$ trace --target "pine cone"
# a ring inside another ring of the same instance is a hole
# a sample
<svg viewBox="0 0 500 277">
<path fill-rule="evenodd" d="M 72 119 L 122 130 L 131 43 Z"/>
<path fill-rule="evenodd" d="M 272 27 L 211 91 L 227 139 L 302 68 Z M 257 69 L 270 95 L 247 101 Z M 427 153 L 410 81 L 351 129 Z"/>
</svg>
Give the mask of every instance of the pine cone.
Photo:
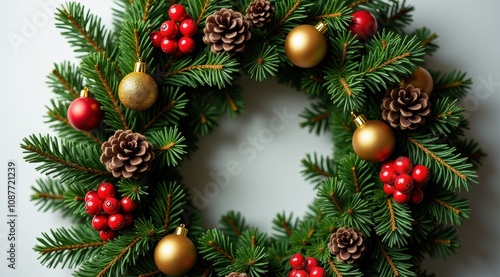
<svg viewBox="0 0 500 277">
<path fill-rule="evenodd" d="M 108 171 L 112 173 L 115 178 L 137 178 L 143 172 L 149 169 L 151 161 L 155 158 L 151 143 L 146 141 L 146 137 L 139 133 L 134 133 L 130 130 L 119 130 L 106 141 L 102 144 L 101 148 L 103 152 L 100 158 L 101 162 L 105 164 Z"/>
<path fill-rule="evenodd" d="M 247 274 L 246 273 L 242 273 L 232 272 L 228 275 L 225 276 L 228 277 L 247 277 Z"/>
<path fill-rule="evenodd" d="M 216 55 L 224 51 L 231 55 L 244 51 L 246 42 L 251 38 L 251 23 L 244 18 L 242 14 L 231 9 L 222 8 L 222 9 L 207 17 L 203 40 L 206 44 L 211 46 L 211 49 Z"/>
<path fill-rule="evenodd" d="M 269 1 L 265 0 L 255 0 L 251 3 L 250 3 L 246 10 L 246 19 L 252 21 L 254 25 L 258 28 L 264 27 L 264 24 L 270 22 L 274 16 L 275 9 L 274 8 Z"/>
<path fill-rule="evenodd" d="M 381 104 L 382 114 L 382 118 L 388 122 L 393 128 L 399 128 L 403 130 L 407 129 L 412 130 L 425 123 L 425 117 L 431 113 L 430 104 L 428 100 L 428 94 L 409 84 L 406 88 L 402 87 L 393 89 L 386 95 Z"/>
<path fill-rule="evenodd" d="M 366 247 L 363 235 L 359 232 L 356 231 L 351 228 L 339 228 L 336 232 L 331 235 L 328 245 L 331 254 L 336 255 L 337 260 L 340 262 L 346 262 L 349 264 L 353 264 L 357 259 L 361 257 Z"/>
</svg>

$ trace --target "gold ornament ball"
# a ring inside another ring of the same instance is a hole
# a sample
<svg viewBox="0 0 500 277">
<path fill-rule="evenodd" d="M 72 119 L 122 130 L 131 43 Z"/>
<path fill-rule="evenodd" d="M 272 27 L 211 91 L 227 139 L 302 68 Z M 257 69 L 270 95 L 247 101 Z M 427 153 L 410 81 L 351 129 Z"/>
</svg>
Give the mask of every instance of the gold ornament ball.
<svg viewBox="0 0 500 277">
<path fill-rule="evenodd" d="M 395 137 L 391 127 L 379 120 L 367 120 L 364 115 L 357 116 L 353 115 L 354 121 L 357 127 L 353 135 L 352 141 L 352 145 L 356 154 L 362 159 L 371 162 L 381 162 L 387 159 L 392 153 L 395 147 Z"/>
<path fill-rule="evenodd" d="M 145 73 L 145 64 L 140 62 L 136 63 L 136 67 L 135 71 L 128 74 L 121 80 L 118 89 L 118 96 L 122 104 L 128 108 L 137 111 L 142 111 L 148 109 L 155 103 L 158 96 L 158 86 L 155 80 L 149 74 Z"/>
<path fill-rule="evenodd" d="M 323 60 L 327 51 L 327 41 L 324 35 L 326 31 L 326 24 L 320 22 L 317 26 L 307 25 L 299 25 L 290 31 L 285 40 L 285 53 L 289 60 L 296 66 L 304 68 L 310 68 L 315 66 Z"/>
<path fill-rule="evenodd" d="M 433 89 L 433 79 L 431 75 L 425 68 L 421 67 L 419 67 L 411 76 L 403 81 L 403 85 L 405 86 L 409 85 L 413 85 L 414 87 L 419 88 L 425 92 L 429 95 L 432 93 Z"/>
<path fill-rule="evenodd" d="M 175 233 L 166 236 L 159 241 L 154 252 L 154 260 L 157 267 L 164 274 L 171 276 L 182 276 L 191 270 L 196 263 L 197 255 L 197 250 L 194 244 L 187 236 L 187 229 L 182 225 L 177 228 Z"/>
</svg>

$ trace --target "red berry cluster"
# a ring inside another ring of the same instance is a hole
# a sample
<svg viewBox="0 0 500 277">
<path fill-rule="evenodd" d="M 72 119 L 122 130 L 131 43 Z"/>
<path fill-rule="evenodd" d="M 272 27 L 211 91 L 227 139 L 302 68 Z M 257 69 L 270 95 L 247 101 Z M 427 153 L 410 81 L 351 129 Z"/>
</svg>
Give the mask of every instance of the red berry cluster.
<svg viewBox="0 0 500 277">
<path fill-rule="evenodd" d="M 302 254 L 298 253 L 292 255 L 289 262 L 292 268 L 292 270 L 289 275 L 289 277 L 326 277 L 327 274 L 324 268 L 320 267 L 318 262 L 316 258 L 312 257 L 305 258 Z"/>
<path fill-rule="evenodd" d="M 89 214 L 94 216 L 92 220 L 92 227 L 96 230 L 100 232 L 100 236 L 103 241 L 114 239 L 117 235 L 117 231 L 122 229 L 132 224 L 133 222 L 133 216 L 131 213 L 136 209 L 136 202 L 125 196 L 119 200 L 115 197 L 116 193 L 116 189 L 114 185 L 108 182 L 104 182 L 99 185 L 98 189 L 89 191 L 85 196 L 85 211 Z"/>
<path fill-rule="evenodd" d="M 395 201 L 402 204 L 410 202 L 410 203 L 417 204 L 423 200 L 424 195 L 422 189 L 424 185 L 430 178 L 430 171 L 425 165 L 418 165 L 414 166 L 408 157 L 402 156 L 396 159 L 396 160 L 383 163 L 379 176 L 380 180 L 384 183 L 384 192 L 388 195 L 392 195 Z"/>
<path fill-rule="evenodd" d="M 180 4 L 173 4 L 170 8 L 168 13 L 170 18 L 171 19 L 166 21 L 160 26 L 160 30 L 151 33 L 150 38 L 154 48 L 160 48 L 165 53 L 180 56 L 193 52 L 196 46 L 194 39 L 192 37 L 198 32 L 198 26 L 195 20 L 191 19 L 184 6 Z"/>
</svg>

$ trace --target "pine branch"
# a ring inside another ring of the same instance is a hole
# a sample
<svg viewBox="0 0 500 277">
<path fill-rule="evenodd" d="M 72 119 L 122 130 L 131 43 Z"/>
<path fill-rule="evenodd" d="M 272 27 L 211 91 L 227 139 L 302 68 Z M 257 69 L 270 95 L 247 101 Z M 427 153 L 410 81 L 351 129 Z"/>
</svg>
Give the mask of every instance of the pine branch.
<svg viewBox="0 0 500 277">
<path fill-rule="evenodd" d="M 346 263 L 342 263 L 340 262 L 336 259 L 327 259 L 324 267 L 329 275 L 329 276 L 340 277 L 348 276 L 359 277 L 364 276 L 362 272 L 359 271 L 359 269 L 352 265 Z"/>
<path fill-rule="evenodd" d="M 76 178 L 80 183 L 99 183 L 108 180 L 111 176 L 99 159 L 100 155 L 100 148 L 94 145 L 80 144 L 65 140 L 58 140 L 48 135 L 44 136 L 37 136 L 33 135 L 28 138 L 23 139 L 23 144 L 21 144 L 25 154 L 24 159 L 28 162 L 41 164 L 36 169 L 41 172 L 54 177 L 60 177 L 63 183 Z"/>
<path fill-rule="evenodd" d="M 381 27 L 389 30 L 393 30 L 399 33 L 404 33 L 404 29 L 413 21 L 411 13 L 414 11 L 414 7 L 410 5 L 406 5 L 406 1 L 404 0 L 402 2 L 391 0 L 386 7 L 388 9 L 380 11 L 376 17 L 378 18 L 380 23 Z"/>
<path fill-rule="evenodd" d="M 216 11 L 220 10 L 222 8 L 228 8 L 232 6 L 232 1 L 224 0 L 186 0 L 181 2 L 186 6 L 186 10 L 190 13 L 191 18 L 195 19 L 199 27 L 199 30 L 203 30 L 205 26 L 206 18 L 212 14 Z"/>
<path fill-rule="evenodd" d="M 243 88 L 238 85 L 233 85 L 220 90 L 214 90 L 209 92 L 212 96 L 212 104 L 220 110 L 219 115 L 225 115 L 231 118 L 233 118 L 243 113 L 246 105 L 242 95 Z"/>
<path fill-rule="evenodd" d="M 102 250 L 103 246 L 107 243 L 101 240 L 97 232 L 88 224 L 81 224 L 71 228 L 64 227 L 49 231 L 51 233 L 42 233 L 42 237 L 37 239 L 40 244 L 35 246 L 34 250 L 40 253 L 40 263 L 50 268 L 60 266 L 63 268 L 67 266 L 70 268 L 74 268 L 84 261 L 91 258 Z"/>
<path fill-rule="evenodd" d="M 64 185 L 57 181 L 53 179 L 49 178 L 43 179 L 36 179 L 37 186 L 32 186 L 31 188 L 33 192 L 31 196 L 31 201 L 35 202 L 35 206 L 39 206 L 38 211 L 46 212 L 50 210 L 54 212 L 59 210 L 64 218 L 70 215 L 70 210 L 65 209 L 63 192 L 64 193 L 65 189 Z"/>
<path fill-rule="evenodd" d="M 338 31 L 344 30 L 350 24 L 352 11 L 350 7 L 345 5 L 345 3 L 341 1 L 318 1 L 311 8 L 308 12 L 309 16 L 309 20 L 315 22 L 319 21 L 323 21 L 327 22 L 327 26 L 330 34 L 334 34 L 333 30 Z"/>
<path fill-rule="evenodd" d="M 273 225 L 272 229 L 279 233 L 276 236 L 278 239 L 291 237 L 293 233 L 293 230 L 295 230 L 298 223 L 298 219 L 293 220 L 293 214 L 289 213 L 288 218 L 284 212 L 283 213 L 277 214 L 275 218 L 273 220 Z"/>
<path fill-rule="evenodd" d="M 373 215 L 375 222 L 375 230 L 377 235 L 381 237 L 382 242 L 386 244 L 390 247 L 402 247 L 408 245 L 409 239 L 412 233 L 412 225 L 414 221 L 411 216 L 411 211 L 407 205 L 397 203 L 392 199 L 387 197 L 382 190 L 377 190 L 375 194 L 373 201 L 375 211 Z"/>
<path fill-rule="evenodd" d="M 373 191 L 375 185 L 373 177 L 377 175 L 376 169 L 373 164 L 360 159 L 358 156 L 352 153 L 341 159 L 338 165 L 338 177 L 343 180 L 345 184 L 352 185 L 353 190 L 352 191 L 356 193 L 361 193 L 362 197 L 366 199 L 370 198 Z"/>
<path fill-rule="evenodd" d="M 139 202 L 144 199 L 149 195 L 148 190 L 149 187 L 147 182 L 144 177 L 136 179 L 122 179 L 115 185 L 118 191 L 122 197 L 125 196 L 129 197 L 131 200 Z"/>
<path fill-rule="evenodd" d="M 311 108 L 306 108 L 300 115 L 300 117 L 306 120 L 300 123 L 301 128 L 308 127 L 310 133 L 314 131 L 318 136 L 323 132 L 328 132 L 331 124 L 331 108 L 329 102 L 316 101 L 318 102 L 313 102 Z"/>
<path fill-rule="evenodd" d="M 375 260 L 375 264 L 374 269 L 380 274 L 377 276 L 398 277 L 414 277 L 416 276 L 412 269 L 413 269 L 413 265 L 411 262 L 411 255 L 407 254 L 407 249 L 402 247 L 388 247 L 381 242 L 378 238 L 375 238 L 373 257 Z"/>
<path fill-rule="evenodd" d="M 328 178 L 335 176 L 337 174 L 337 170 L 338 164 L 334 160 L 329 157 L 321 156 L 319 158 L 315 152 L 314 156 L 307 154 L 305 158 L 301 161 L 304 168 L 301 172 L 305 179 L 309 181 L 314 185 L 314 189 L 318 189 L 322 182 Z"/>
<path fill-rule="evenodd" d="M 231 239 L 232 242 L 237 242 L 240 238 L 244 231 L 250 227 L 246 225 L 245 220 L 242 216 L 240 212 L 229 211 L 224 215 L 222 215 L 219 221 L 221 225 L 220 230 Z"/>
<path fill-rule="evenodd" d="M 219 276 L 229 274 L 231 271 L 227 268 L 236 262 L 235 253 L 233 249 L 233 245 L 230 241 L 230 238 L 217 229 L 211 229 L 206 232 L 199 240 L 199 248 L 198 246 L 199 253 L 203 255 L 203 258 L 209 261 L 213 264 L 215 270 Z"/>
<path fill-rule="evenodd" d="M 154 148 L 153 149 L 155 152 L 155 157 L 161 166 L 175 167 L 182 159 L 186 152 L 184 149 L 187 146 L 182 143 L 185 139 L 175 125 L 175 127 L 167 129 L 166 127 L 161 131 L 153 132 L 148 139 L 152 144 Z"/>
<path fill-rule="evenodd" d="M 191 115 L 190 121 L 190 125 L 192 129 L 194 134 L 200 136 L 205 136 L 212 132 L 218 125 L 217 121 L 219 117 L 220 113 L 218 109 L 213 105 L 212 105 L 211 101 L 207 101 L 207 98 L 202 96 L 193 95 L 193 99 L 189 102 L 191 111 L 189 114 Z"/>
<path fill-rule="evenodd" d="M 257 277 L 265 275 L 267 272 L 268 259 L 267 248 L 258 246 L 254 248 L 239 248 L 236 253 L 237 259 L 233 264 L 229 266 L 227 271 L 239 272 L 243 272 L 247 273 L 249 277 Z"/>
<path fill-rule="evenodd" d="M 180 120 L 186 116 L 185 109 L 188 102 L 185 93 L 180 93 L 178 88 L 168 87 L 164 87 L 160 92 L 156 102 L 151 108 L 140 114 L 145 117 L 139 116 L 137 126 L 144 126 L 143 131 L 147 137 L 153 132 L 160 131 L 166 126 L 176 125 L 180 125 Z"/>
<path fill-rule="evenodd" d="M 439 48 L 439 47 L 435 42 L 435 41 L 438 37 L 436 34 L 431 32 L 431 30 L 425 27 L 424 27 L 416 29 L 408 36 L 416 36 L 421 42 L 421 46 L 425 48 L 425 53 L 430 56 L 432 56 Z"/>
<path fill-rule="evenodd" d="M 154 191 L 150 194 L 154 197 L 151 202 L 150 208 L 149 208 L 152 219 L 155 226 L 162 226 L 167 233 L 172 232 L 181 222 L 181 215 L 186 204 L 186 195 L 181 186 L 175 182 L 167 182 L 165 181 L 154 186 Z M 192 235 L 192 229 L 188 234 Z"/>
<path fill-rule="evenodd" d="M 430 254 L 431 257 L 439 257 L 445 259 L 450 256 L 457 253 L 456 252 L 459 247 L 458 236 L 455 230 L 451 226 L 446 227 L 439 224 L 431 233 L 428 238 L 428 244 L 424 244 L 426 252 Z"/>
<path fill-rule="evenodd" d="M 134 66 L 136 62 L 141 61 L 145 63 L 149 66 L 153 64 L 154 60 L 153 55 L 153 47 L 151 43 L 149 31 L 150 32 L 149 26 L 145 22 L 128 20 L 123 23 L 119 42 L 120 48 L 119 66 L 122 72 L 129 73 L 134 71 Z"/>
<path fill-rule="evenodd" d="M 243 66 L 243 72 L 248 76 L 256 81 L 260 82 L 275 76 L 279 70 L 280 62 L 280 56 L 277 49 L 276 45 L 270 45 L 264 42 L 256 42 L 248 46 L 248 51 L 245 51 L 242 55 L 241 62 Z"/>
<path fill-rule="evenodd" d="M 68 61 L 58 64 L 54 64 L 54 68 L 48 76 L 47 85 L 52 89 L 53 93 L 57 95 L 61 101 L 66 101 L 70 102 L 79 97 L 81 89 L 84 87 L 83 82 L 83 78 L 79 71 L 79 67 L 75 65 Z"/>
<path fill-rule="evenodd" d="M 448 135 L 455 130 L 459 126 L 462 121 L 463 116 L 464 108 L 457 105 L 457 100 L 451 101 L 446 97 L 437 100 L 432 107 L 432 111 L 429 117 L 425 126 L 434 136 L 444 136 Z"/>
<path fill-rule="evenodd" d="M 448 97 L 451 99 L 456 99 L 460 100 L 467 95 L 467 91 L 471 88 L 472 84 L 472 80 L 466 76 L 466 73 L 457 70 L 453 70 L 449 72 L 445 73 L 433 71 L 431 69 L 430 73 L 433 79 L 434 84 L 432 97 Z"/>
<path fill-rule="evenodd" d="M 463 219 L 469 218 L 471 212 L 471 208 L 469 203 L 467 199 L 459 196 L 450 191 L 434 187 L 435 186 L 427 186 L 431 188 L 426 191 L 426 195 L 425 204 L 428 208 L 428 212 L 435 217 L 436 221 L 443 224 L 461 225 Z"/>
<path fill-rule="evenodd" d="M 484 151 L 480 149 L 478 144 L 476 141 L 469 139 L 458 139 L 453 141 L 453 146 L 455 146 L 457 150 L 462 156 L 467 157 L 467 162 L 472 164 L 474 168 L 475 169 L 476 169 L 483 164 L 483 160 L 487 155 Z"/>
</svg>

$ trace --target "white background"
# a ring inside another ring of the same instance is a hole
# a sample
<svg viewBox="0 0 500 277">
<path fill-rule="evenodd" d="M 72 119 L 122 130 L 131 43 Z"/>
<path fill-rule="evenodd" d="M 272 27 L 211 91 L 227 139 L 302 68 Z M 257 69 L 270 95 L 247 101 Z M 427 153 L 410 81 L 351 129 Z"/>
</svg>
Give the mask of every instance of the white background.
<svg viewBox="0 0 500 277">
<path fill-rule="evenodd" d="M 0 10 L 0 43 L 2 92 L 0 115 L 2 126 L 0 141 L 0 184 L 0 276 L 69 276 L 71 271 L 45 268 L 39 264 L 32 248 L 41 232 L 66 224 L 55 214 L 37 212 L 37 208 L 29 200 L 31 192 L 30 187 L 40 175 L 34 169 L 34 165 L 24 163 L 19 145 L 22 138 L 34 133 L 49 133 L 43 117 L 51 95 L 45 83 L 47 74 L 51 71 L 54 62 L 73 59 L 73 54 L 54 26 L 52 14 L 56 4 L 63 1 L 49 0 L 33 1 L 5 1 Z M 500 273 L 500 260 L 498 251 L 500 244 L 500 223 L 498 219 L 500 204 L 500 148 L 497 143 L 500 131 L 499 119 L 500 93 L 500 36 L 497 18 L 500 7 L 500 2 L 493 0 L 467 1 L 441 0 L 408 1 L 416 7 L 412 28 L 427 26 L 438 34 L 441 50 L 429 60 L 429 68 L 448 70 L 456 68 L 466 71 L 475 83 L 465 105 L 470 114 L 471 125 L 470 136 L 478 141 L 489 155 L 480 171 L 480 181 L 467 196 L 470 200 L 473 210 L 472 216 L 459 230 L 462 246 L 457 255 L 445 261 L 433 260 L 427 263 L 429 270 L 445 277 L 496 276 Z M 272 218 L 280 211 L 293 211 L 295 215 L 302 216 L 314 194 L 313 187 L 302 179 L 300 161 L 308 153 L 330 154 L 331 145 L 328 137 L 317 137 L 298 127 L 299 117 L 291 119 L 284 130 L 267 136 L 263 132 L 275 115 L 273 108 L 297 116 L 308 103 L 303 96 L 272 81 L 259 84 L 246 81 L 245 97 L 249 100 L 247 112 L 237 119 L 223 120 L 219 129 L 211 136 L 202 141 L 201 150 L 183 170 L 188 186 L 202 188 L 213 180 L 209 172 L 219 173 L 231 161 L 238 161 L 242 173 L 230 177 L 227 187 L 219 190 L 203 211 L 208 226 L 213 228 L 221 214 L 230 209 L 239 210 L 245 215 L 248 223 L 270 232 Z M 18 165 L 17 210 L 18 214 L 17 237 L 17 270 L 7 269 L 6 176 L 7 160 L 16 160 Z M 111 1 L 87 1 L 80 1 L 103 17 L 103 21 L 109 26 L 111 21 Z M 264 135 L 263 148 L 255 151 L 255 156 L 238 152 L 238 147 L 258 135 Z M 16 46 L 9 38 L 16 34 L 24 40 Z"/>
</svg>

